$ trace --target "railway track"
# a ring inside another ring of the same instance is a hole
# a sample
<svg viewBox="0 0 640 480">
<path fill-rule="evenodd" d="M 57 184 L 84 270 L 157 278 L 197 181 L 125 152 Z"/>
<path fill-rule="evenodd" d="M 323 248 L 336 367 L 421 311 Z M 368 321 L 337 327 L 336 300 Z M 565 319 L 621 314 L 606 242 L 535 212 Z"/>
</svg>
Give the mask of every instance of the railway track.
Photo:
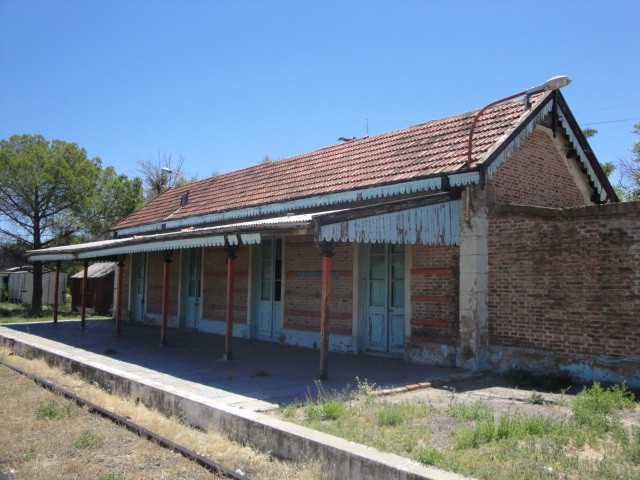
<svg viewBox="0 0 640 480">
<path fill-rule="evenodd" d="M 22 375 L 32 380 L 37 384 L 76 403 L 76 405 L 84 407 L 90 412 L 101 416 L 139 436 L 181 455 L 211 472 L 222 477 L 237 480 L 250 480 L 247 476 L 237 471 L 232 470 L 193 451 L 131 421 L 69 391 L 29 372 L 0 360 L 1 365 Z M 5 476 L 0 471 L 0 480 L 4 480 Z"/>
</svg>

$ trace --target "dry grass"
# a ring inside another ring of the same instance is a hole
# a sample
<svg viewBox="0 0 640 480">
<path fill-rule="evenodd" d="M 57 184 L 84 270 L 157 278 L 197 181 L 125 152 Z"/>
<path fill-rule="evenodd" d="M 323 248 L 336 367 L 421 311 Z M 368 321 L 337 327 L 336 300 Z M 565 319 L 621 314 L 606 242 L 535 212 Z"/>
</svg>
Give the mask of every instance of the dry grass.
<svg viewBox="0 0 640 480">
<path fill-rule="evenodd" d="M 122 479 L 152 478 L 213 478 L 209 472 L 179 456 L 139 438 L 106 420 L 87 413 L 74 406 L 71 416 L 50 420 L 38 420 L 33 412 L 41 405 L 52 400 L 62 405 L 69 402 L 54 395 L 21 376 L 2 367 L 0 387 L 0 419 L 8 435 L 0 435 L 0 469 L 6 472 L 11 468 L 25 472 L 12 478 L 51 478 L 59 474 L 64 478 L 100 478 L 88 472 L 88 468 L 97 468 L 100 475 L 121 475 Z M 205 432 L 190 428 L 175 418 L 169 418 L 129 399 L 109 394 L 95 385 L 88 384 L 77 375 L 68 375 L 57 369 L 49 367 L 43 360 L 30 360 L 14 355 L 7 349 L 0 348 L 0 359 L 61 386 L 86 399 L 224 465 L 227 469 L 240 470 L 251 478 L 272 479 L 326 479 L 320 463 L 293 464 L 276 460 L 270 456 L 232 442 L 214 431 Z M 101 438 L 102 446 L 94 448 L 78 449 L 72 445 L 87 431 Z M 18 411 L 30 413 L 26 415 L 13 415 Z M 160 454 L 147 447 L 162 450 Z M 54 464 L 58 473 L 53 475 Z M 20 459 L 34 457 L 25 461 Z"/>
</svg>

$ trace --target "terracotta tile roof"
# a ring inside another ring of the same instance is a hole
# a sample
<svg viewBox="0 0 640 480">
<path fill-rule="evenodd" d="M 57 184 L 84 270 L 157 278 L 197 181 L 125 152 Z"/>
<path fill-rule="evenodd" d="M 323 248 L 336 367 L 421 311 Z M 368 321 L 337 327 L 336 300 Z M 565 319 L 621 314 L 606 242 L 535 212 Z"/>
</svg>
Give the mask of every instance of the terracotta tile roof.
<svg viewBox="0 0 640 480">
<path fill-rule="evenodd" d="M 118 229 L 252 206 L 405 181 L 459 171 L 466 166 L 467 141 L 472 120 L 477 110 L 428 122 L 385 134 L 358 139 L 324 148 L 313 152 L 254 166 L 184 185 L 165 192 L 118 223 L 113 229 Z M 522 100 L 516 100 L 493 107 L 485 112 L 476 126 L 473 143 L 473 158 L 476 162 L 506 133 L 512 130 L 527 111 Z M 180 208 L 180 196 L 189 191 L 189 203 Z"/>
</svg>

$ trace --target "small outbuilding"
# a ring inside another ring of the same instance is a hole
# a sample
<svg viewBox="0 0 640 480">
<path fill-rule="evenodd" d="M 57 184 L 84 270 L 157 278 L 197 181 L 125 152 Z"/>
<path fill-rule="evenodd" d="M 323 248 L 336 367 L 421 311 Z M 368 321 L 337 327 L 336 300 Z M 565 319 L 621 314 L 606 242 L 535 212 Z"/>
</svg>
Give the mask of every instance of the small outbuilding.
<svg viewBox="0 0 640 480">
<path fill-rule="evenodd" d="M 101 262 L 92 264 L 88 267 L 87 278 L 87 285 L 86 308 L 94 309 L 94 312 L 104 314 L 110 314 L 113 306 L 114 290 L 114 279 L 116 263 L 112 262 Z M 72 277 L 71 293 L 72 297 L 72 307 L 74 311 L 79 311 L 82 306 L 82 286 L 84 274 L 83 269 Z"/>
<path fill-rule="evenodd" d="M 21 266 L 7 269 L 0 273 L 0 287 L 2 287 L 3 294 L 2 298 L 11 302 L 20 303 L 31 304 L 33 293 L 33 275 L 31 266 Z M 55 300 L 55 272 L 44 270 L 42 276 L 42 305 L 53 305 Z M 65 303 L 65 287 L 67 279 L 67 274 L 61 273 L 57 294 L 59 304 Z"/>
</svg>

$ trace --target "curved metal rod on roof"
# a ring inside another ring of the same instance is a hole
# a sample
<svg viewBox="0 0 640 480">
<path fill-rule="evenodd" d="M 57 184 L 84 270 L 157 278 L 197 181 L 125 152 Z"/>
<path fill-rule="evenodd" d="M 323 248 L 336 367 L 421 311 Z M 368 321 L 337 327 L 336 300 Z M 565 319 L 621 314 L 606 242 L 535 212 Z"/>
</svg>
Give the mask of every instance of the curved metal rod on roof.
<svg viewBox="0 0 640 480">
<path fill-rule="evenodd" d="M 466 166 L 471 167 L 472 161 L 472 144 L 475 128 L 480 117 L 486 110 L 496 105 L 525 95 L 528 97 L 534 94 L 541 93 L 546 91 L 557 90 L 569 84 L 572 80 L 567 76 L 557 76 L 551 78 L 542 84 L 525 90 L 510 96 L 495 101 L 487 105 L 478 111 L 475 116 L 472 123 L 469 134 Z"/>
</svg>

